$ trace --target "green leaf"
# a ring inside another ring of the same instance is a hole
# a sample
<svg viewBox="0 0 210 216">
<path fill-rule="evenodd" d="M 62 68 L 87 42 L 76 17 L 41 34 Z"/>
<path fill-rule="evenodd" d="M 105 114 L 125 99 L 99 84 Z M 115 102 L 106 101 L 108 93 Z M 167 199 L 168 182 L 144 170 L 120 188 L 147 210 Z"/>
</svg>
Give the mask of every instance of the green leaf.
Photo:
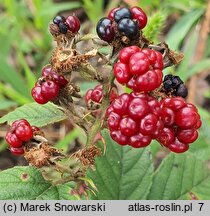
<svg viewBox="0 0 210 216">
<path fill-rule="evenodd" d="M 48 103 L 44 105 L 40 105 L 36 103 L 30 103 L 25 105 L 15 109 L 15 110 L 7 114 L 1 118 L 0 119 L 0 123 L 8 122 L 8 124 L 10 124 L 14 121 L 22 118 L 27 119 L 31 125 L 35 125 L 39 127 L 54 123 L 54 122 L 58 122 L 67 118 L 67 116 L 62 111 L 58 109 L 59 108 L 51 103 Z"/>
<path fill-rule="evenodd" d="M 210 187 L 205 186 L 210 184 L 210 178 L 209 171 L 206 165 L 190 153 L 185 153 L 180 155 L 172 153 L 167 157 L 166 157 L 159 167 L 155 173 L 151 190 L 148 198 L 152 200 L 170 200 L 185 199 L 189 199 L 190 193 L 191 191 L 199 199 L 210 199 Z M 204 186 L 207 190 L 202 190 Z"/>
<path fill-rule="evenodd" d="M 45 199 L 49 200 L 56 199 L 56 200 L 61 199 L 75 199 L 75 197 L 70 194 L 71 190 L 70 183 L 65 184 L 56 186 L 54 186 L 43 178 L 40 172 L 36 169 L 32 167 L 23 167 L 19 166 L 21 167 L 16 167 L 0 172 L 0 200 L 28 200 Z"/>
<path fill-rule="evenodd" d="M 204 10 L 202 9 L 198 9 L 190 12 L 183 16 L 173 27 L 167 36 L 167 37 L 166 41 L 170 48 L 170 49 L 177 50 L 178 50 L 179 46 L 182 42 L 193 25 L 201 16 L 202 15 Z"/>
<path fill-rule="evenodd" d="M 95 170 L 88 170 L 88 177 L 93 180 L 98 192 L 96 192 L 97 196 L 93 198 L 95 199 L 114 200 L 145 199 L 148 193 L 152 183 L 153 167 L 151 158 L 151 154 L 148 150 L 148 148 L 139 149 L 135 149 L 128 146 L 121 146 L 114 142 L 109 135 L 108 131 L 104 129 L 103 136 L 107 145 L 106 154 L 96 159 L 96 165 Z"/>
<path fill-rule="evenodd" d="M 13 101 L 5 99 L 0 99 L 0 110 L 5 110 L 11 107 L 13 107 L 17 105 L 17 103 Z"/>
<path fill-rule="evenodd" d="M 208 59 L 204 59 L 195 64 L 190 68 L 189 67 L 188 71 L 184 72 L 182 78 L 183 76 L 183 80 L 186 80 L 195 74 L 199 73 L 205 70 L 210 69 L 210 58 Z"/>
<path fill-rule="evenodd" d="M 166 19 L 167 15 L 167 14 L 168 13 L 160 11 L 162 12 L 158 12 L 154 14 L 150 17 L 149 16 L 149 21 L 143 32 L 145 37 L 154 42 L 157 42 L 157 38 L 161 31 L 163 27 L 163 25 Z"/>
<path fill-rule="evenodd" d="M 0 58 L 0 63 L 1 67 L 0 68 L 0 80 L 10 84 L 12 85 L 14 89 L 23 95 L 27 97 L 29 96 L 28 92 L 26 91 L 24 87 L 25 85 L 23 80 L 20 74 L 19 74 L 11 67 L 3 60 L 5 59 Z"/>
</svg>

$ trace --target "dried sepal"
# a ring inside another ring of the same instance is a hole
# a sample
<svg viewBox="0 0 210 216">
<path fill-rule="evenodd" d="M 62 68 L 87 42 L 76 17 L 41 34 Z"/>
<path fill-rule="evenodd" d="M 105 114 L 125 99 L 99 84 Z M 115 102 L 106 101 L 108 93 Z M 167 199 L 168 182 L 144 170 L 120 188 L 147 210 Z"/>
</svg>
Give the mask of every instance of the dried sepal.
<svg viewBox="0 0 210 216">
<path fill-rule="evenodd" d="M 26 151 L 24 156 L 25 158 L 29 163 L 31 165 L 35 167 L 40 168 L 46 166 L 54 165 L 54 161 L 53 160 L 56 156 L 57 160 L 58 158 L 63 156 L 63 154 L 58 150 L 51 146 L 46 142 L 39 145 L 35 146 L 30 149 Z"/>
</svg>

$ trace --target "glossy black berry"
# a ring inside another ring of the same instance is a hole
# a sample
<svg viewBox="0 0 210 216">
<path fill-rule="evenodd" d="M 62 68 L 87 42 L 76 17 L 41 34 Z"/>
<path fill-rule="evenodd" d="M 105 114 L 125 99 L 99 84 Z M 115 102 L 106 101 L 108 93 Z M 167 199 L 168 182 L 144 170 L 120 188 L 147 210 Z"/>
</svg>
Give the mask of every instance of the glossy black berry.
<svg viewBox="0 0 210 216">
<path fill-rule="evenodd" d="M 68 30 L 68 26 L 65 24 L 61 22 L 62 23 L 59 23 L 58 27 L 59 25 L 59 29 L 62 34 L 66 34 Z"/>
<path fill-rule="evenodd" d="M 180 85 L 177 90 L 176 92 L 176 96 L 180 96 L 184 98 L 187 97 L 188 93 L 188 89 L 187 88 L 184 84 L 180 84 Z"/>
<path fill-rule="evenodd" d="M 53 23 L 57 25 L 59 25 L 61 23 L 65 22 L 65 17 L 61 16 L 57 15 L 59 16 L 57 16 L 53 19 Z"/>
<path fill-rule="evenodd" d="M 129 9 L 127 8 L 121 8 L 115 12 L 114 15 L 114 20 L 117 22 L 119 22 L 121 19 L 126 18 L 132 19 L 132 15 Z"/>
<path fill-rule="evenodd" d="M 172 88 L 172 80 L 168 79 L 166 79 L 165 81 L 164 79 L 163 85 L 166 92 L 169 92 Z"/>
<path fill-rule="evenodd" d="M 167 80 L 172 80 L 173 76 L 172 74 L 169 74 L 165 76 L 163 82 L 165 82 Z"/>
<path fill-rule="evenodd" d="M 108 18 L 103 18 L 101 19 L 100 19 L 96 27 L 96 30 L 98 35 L 101 39 L 105 41 L 110 42 L 114 39 L 115 35 L 114 28 L 113 30 L 112 24 L 112 20 Z"/>
<path fill-rule="evenodd" d="M 132 20 L 127 18 L 123 18 L 125 19 L 120 20 L 120 23 L 119 21 L 117 28 L 118 26 L 118 31 L 126 36 L 130 39 L 134 39 L 138 36 L 139 32 L 138 24 Z"/>
<path fill-rule="evenodd" d="M 179 76 L 174 76 L 172 79 L 172 88 L 176 89 L 180 86 L 179 85 L 183 83 L 183 82 L 180 78 Z"/>
</svg>

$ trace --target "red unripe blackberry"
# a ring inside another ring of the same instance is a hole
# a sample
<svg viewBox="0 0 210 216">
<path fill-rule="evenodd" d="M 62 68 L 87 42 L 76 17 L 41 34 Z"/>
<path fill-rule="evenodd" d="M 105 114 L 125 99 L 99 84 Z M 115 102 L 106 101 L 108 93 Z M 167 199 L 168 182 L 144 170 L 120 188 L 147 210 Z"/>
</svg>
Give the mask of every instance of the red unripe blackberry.
<svg viewBox="0 0 210 216">
<path fill-rule="evenodd" d="M 16 134 L 9 131 L 8 131 L 5 137 L 6 142 L 11 146 L 17 148 L 22 147 L 23 143 L 23 141 L 16 136 Z"/>
<path fill-rule="evenodd" d="M 129 71 L 129 67 L 126 64 L 119 62 L 115 64 L 114 67 L 114 74 L 119 83 L 124 84 L 128 82 L 130 80 L 131 76 Z"/>
<path fill-rule="evenodd" d="M 188 129 L 184 130 L 180 129 L 177 132 L 177 136 L 178 140 L 186 144 L 188 144 L 193 143 L 196 139 L 197 141 L 198 135 L 198 134 L 197 130 L 193 129 Z"/>
<path fill-rule="evenodd" d="M 162 82 L 163 75 L 162 71 L 163 67 L 163 63 L 162 54 L 156 51 L 149 49 L 141 49 L 136 46 L 129 46 L 131 47 L 126 47 L 121 50 L 119 54 L 119 62 L 116 63 L 114 67 L 114 73 L 116 78 L 119 83 L 124 84 L 131 89 L 136 92 L 143 92 L 141 91 L 148 92 L 154 90 L 160 86 Z"/>
<path fill-rule="evenodd" d="M 155 139 L 160 134 L 163 127 L 162 123 L 159 109 L 160 109 L 160 105 L 158 101 L 154 102 L 156 99 L 144 93 L 135 93 L 133 92 L 130 94 L 125 93 L 121 95 L 111 103 L 107 110 L 108 124 L 110 131 L 111 136 L 118 144 L 123 145 L 130 145 L 137 148 L 148 146 L 154 136 Z M 122 140 L 120 139 L 120 135 L 122 136 Z"/>
<path fill-rule="evenodd" d="M 19 124 L 18 125 L 14 132 L 19 139 L 26 142 L 32 138 L 33 134 L 32 129 L 30 125 L 27 125 L 22 123 L 21 125 L 21 123 Z"/>
<path fill-rule="evenodd" d="M 53 81 L 48 80 L 46 81 L 43 83 L 42 82 L 41 89 L 41 93 L 44 98 L 49 101 L 55 98 L 58 94 L 60 89 L 59 85 L 58 85 Z"/>
<path fill-rule="evenodd" d="M 42 94 L 41 86 L 36 86 L 34 87 L 33 87 L 31 92 L 32 96 L 36 102 L 40 104 L 44 104 L 48 102 L 48 101 Z"/>
<path fill-rule="evenodd" d="M 166 146 L 170 149 L 170 150 L 176 153 L 181 153 L 185 152 L 189 149 L 189 145 L 187 144 L 185 144 L 181 142 L 176 138 L 173 142 Z"/>
<path fill-rule="evenodd" d="M 110 134 L 111 138 L 116 142 L 121 145 L 127 145 L 129 140 L 129 137 L 126 136 L 122 134 L 120 130 L 113 130 L 115 131 L 111 131 Z"/>
<path fill-rule="evenodd" d="M 12 147 L 11 145 L 10 149 L 11 153 L 17 156 L 23 155 L 24 153 L 24 149 L 22 147 L 18 148 Z"/>
<path fill-rule="evenodd" d="M 127 64 L 129 61 L 131 56 L 137 52 L 141 51 L 139 50 L 141 49 L 137 46 L 128 46 L 130 47 L 126 47 L 121 50 L 119 54 L 119 59 L 121 63 Z"/>
<path fill-rule="evenodd" d="M 114 13 L 121 8 L 117 7 L 117 8 L 114 8 L 109 12 L 108 17 L 109 19 L 113 20 L 114 18 Z"/>
<path fill-rule="evenodd" d="M 144 135 L 139 132 L 139 133 L 130 137 L 129 141 L 129 145 L 135 148 L 140 148 L 148 146 L 151 142 L 151 138 L 150 136 L 146 136 Z"/>
<path fill-rule="evenodd" d="M 157 140 L 163 145 L 167 147 L 167 146 L 175 141 L 175 133 L 173 128 L 168 127 L 164 127 L 162 131 L 158 137 Z"/>
<path fill-rule="evenodd" d="M 139 7 L 133 7 L 130 9 L 132 16 L 132 18 L 137 20 L 139 24 L 140 29 L 142 29 L 146 26 L 147 22 L 147 16 L 143 10 Z"/>
<path fill-rule="evenodd" d="M 72 16 L 68 16 L 66 19 L 65 23 L 68 27 L 68 31 L 69 30 L 73 33 L 77 33 L 79 31 L 80 27 L 80 21 L 76 16 L 70 15 Z"/>
</svg>

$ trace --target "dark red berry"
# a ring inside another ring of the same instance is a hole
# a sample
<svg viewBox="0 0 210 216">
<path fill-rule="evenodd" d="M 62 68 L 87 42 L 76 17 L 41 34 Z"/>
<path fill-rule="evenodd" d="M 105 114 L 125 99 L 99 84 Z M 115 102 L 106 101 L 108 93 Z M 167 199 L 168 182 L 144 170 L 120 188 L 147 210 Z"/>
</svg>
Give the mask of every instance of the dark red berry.
<svg viewBox="0 0 210 216">
<path fill-rule="evenodd" d="M 90 89 L 86 92 L 85 97 L 85 103 L 88 104 L 88 103 L 91 99 L 91 94 L 92 96 L 93 89 Z"/>
<path fill-rule="evenodd" d="M 24 149 L 22 148 L 18 148 L 10 147 L 10 149 L 11 153 L 18 156 L 24 154 Z"/>
<path fill-rule="evenodd" d="M 130 9 L 132 16 L 132 18 L 137 20 L 139 22 L 139 26 L 141 30 L 142 29 L 146 26 L 147 22 L 147 17 L 144 11 L 139 7 L 133 7 Z"/>
<path fill-rule="evenodd" d="M 177 137 L 179 141 L 187 144 L 193 143 L 198 137 L 198 133 L 197 131 L 193 129 L 189 129 L 183 130 L 179 129 L 177 133 Z"/>
<path fill-rule="evenodd" d="M 32 90 L 31 92 L 32 96 L 36 102 L 40 104 L 44 104 L 48 102 L 49 100 L 45 98 L 42 94 L 41 86 L 35 86 Z"/>
<path fill-rule="evenodd" d="M 188 129 L 193 128 L 196 124 L 198 120 L 198 115 L 193 108 L 189 107 L 185 107 L 180 109 L 176 112 L 175 119 L 176 125 L 183 129 Z"/>
<path fill-rule="evenodd" d="M 51 74 L 52 68 L 50 65 L 46 65 L 46 66 L 42 68 L 42 76 L 49 76 Z"/>
<path fill-rule="evenodd" d="M 140 133 L 139 133 L 135 135 L 130 137 L 129 141 L 129 145 L 135 148 L 139 148 L 148 146 L 151 142 L 151 138 L 150 136 L 146 136 Z"/>
<path fill-rule="evenodd" d="M 46 82 L 42 83 L 41 88 L 41 93 L 45 99 L 49 101 L 50 100 L 54 99 L 58 94 L 60 89 L 59 84 L 58 86 L 55 82 L 48 80 L 50 81 L 44 81 Z"/>
<path fill-rule="evenodd" d="M 125 18 L 131 19 L 132 17 L 130 10 L 130 9 L 123 7 L 124 8 L 120 8 L 114 12 L 114 19 L 117 23 L 121 20 Z"/>
<path fill-rule="evenodd" d="M 100 19 L 97 25 L 96 30 L 99 37 L 100 38 L 105 41 L 107 42 L 111 42 L 114 39 L 115 35 L 114 28 L 113 30 L 112 24 L 112 20 L 108 18 L 104 18 Z"/>
<path fill-rule="evenodd" d="M 22 124 L 18 124 L 17 128 L 15 129 L 15 133 L 17 137 L 21 140 L 26 142 L 30 140 L 32 138 L 33 134 L 33 132 L 30 125 Z"/>
<path fill-rule="evenodd" d="M 129 67 L 126 64 L 119 62 L 115 64 L 114 67 L 114 74 L 119 83 L 124 84 L 128 82 L 130 80 L 131 76 L 129 71 Z"/>
<path fill-rule="evenodd" d="M 129 140 L 129 138 L 121 133 L 121 131 L 117 130 L 118 131 L 114 130 L 116 131 L 112 131 L 111 130 L 110 135 L 114 141 L 116 141 L 118 144 L 123 145 L 127 145 Z"/>
<path fill-rule="evenodd" d="M 41 130 L 40 129 L 40 128 L 35 126 L 31 126 L 32 131 L 33 133 Z"/>
<path fill-rule="evenodd" d="M 130 97 L 129 95 L 125 93 L 125 94 L 120 95 L 118 98 L 113 101 L 112 106 L 117 114 L 122 115 L 120 116 L 127 114 L 128 112 L 128 108 L 130 104 Z"/>
<path fill-rule="evenodd" d="M 133 119 L 129 117 L 124 117 L 126 118 L 123 118 L 120 122 L 119 126 L 120 130 L 121 131 L 123 135 L 127 136 L 131 136 L 135 134 L 138 131 L 139 127 Z"/>
<path fill-rule="evenodd" d="M 133 75 L 140 75 L 146 73 L 149 69 L 150 63 L 149 65 L 149 60 L 146 54 L 142 52 L 138 52 L 134 54 L 130 57 L 129 65 L 130 71 Z"/>
<path fill-rule="evenodd" d="M 108 17 L 109 19 L 113 20 L 114 18 L 114 13 L 121 8 L 117 7 L 117 8 L 114 8 L 109 12 Z"/>
<path fill-rule="evenodd" d="M 73 33 L 77 33 L 79 31 L 80 27 L 80 23 L 79 19 L 75 16 L 68 16 L 66 19 L 66 20 L 65 24 L 67 25 L 69 30 Z"/>
<path fill-rule="evenodd" d="M 181 142 L 176 138 L 173 142 L 166 146 L 170 149 L 170 150 L 176 153 L 181 153 L 185 152 L 189 149 L 189 145 L 187 144 L 185 144 Z"/>
<path fill-rule="evenodd" d="M 5 137 L 6 142 L 11 146 L 17 148 L 21 147 L 23 145 L 23 141 L 16 136 L 17 135 L 13 133 L 9 131 L 9 133 L 8 131 Z"/>
<path fill-rule="evenodd" d="M 175 120 L 175 114 L 173 110 L 167 107 L 163 107 L 161 110 L 161 118 L 165 126 L 172 126 L 174 124 Z"/>
<path fill-rule="evenodd" d="M 163 145 L 167 147 L 167 146 L 175 141 L 175 134 L 173 128 L 165 127 L 164 127 L 161 132 L 157 138 L 158 142 L 159 142 Z"/>
<path fill-rule="evenodd" d="M 129 61 L 131 56 L 136 53 L 140 51 L 140 48 L 137 46 L 128 46 L 130 47 L 126 47 L 121 50 L 119 54 L 119 58 L 120 62 L 125 63 L 123 64 L 128 64 Z"/>
<path fill-rule="evenodd" d="M 118 130 L 119 125 L 121 118 L 121 116 L 114 112 L 111 112 L 108 117 L 108 124 L 110 129 L 114 130 Z"/>
<path fill-rule="evenodd" d="M 157 116 L 151 113 L 150 113 L 148 114 L 141 119 L 140 124 L 140 132 L 145 135 L 150 135 L 156 130 L 156 126 L 158 121 L 158 117 L 155 117 Z"/>
<path fill-rule="evenodd" d="M 91 94 L 91 100 L 97 103 L 100 103 L 102 99 L 103 95 L 102 90 L 102 85 L 97 85 L 99 86 L 96 86 L 93 90 Z"/>
<path fill-rule="evenodd" d="M 149 107 L 147 101 L 141 98 L 137 97 L 135 98 L 134 98 L 130 101 L 128 109 L 129 115 L 134 119 L 140 119 L 144 116 L 149 112 Z"/>
</svg>

